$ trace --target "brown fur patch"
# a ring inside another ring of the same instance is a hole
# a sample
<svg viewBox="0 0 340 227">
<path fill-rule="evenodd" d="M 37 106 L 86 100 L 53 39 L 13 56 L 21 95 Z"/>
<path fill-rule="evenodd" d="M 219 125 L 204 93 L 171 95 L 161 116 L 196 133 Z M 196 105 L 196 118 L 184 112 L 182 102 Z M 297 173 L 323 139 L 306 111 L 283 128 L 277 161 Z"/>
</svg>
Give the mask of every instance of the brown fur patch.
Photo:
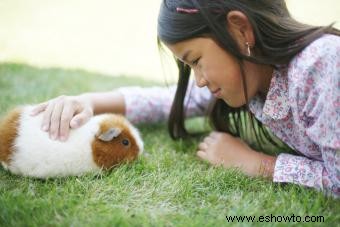
<svg viewBox="0 0 340 227">
<path fill-rule="evenodd" d="M 10 161 L 10 157 L 11 155 L 14 151 L 13 147 L 15 138 L 17 137 L 18 132 L 19 120 L 21 112 L 21 108 L 17 108 L 10 112 L 4 117 L 0 123 L 0 161 L 7 163 Z"/>
<path fill-rule="evenodd" d="M 121 134 L 117 137 L 108 142 L 101 141 L 97 138 L 93 141 L 92 145 L 93 157 L 95 162 L 99 167 L 103 167 L 105 169 L 109 169 L 123 162 L 128 162 L 134 160 L 138 156 L 139 150 L 136 142 L 129 129 L 125 123 L 125 119 L 123 116 L 117 115 L 112 114 L 100 123 L 100 133 L 104 133 L 111 128 L 118 128 L 122 129 Z M 130 145 L 126 146 L 121 142 L 125 139 L 129 140 L 129 144 Z"/>
</svg>

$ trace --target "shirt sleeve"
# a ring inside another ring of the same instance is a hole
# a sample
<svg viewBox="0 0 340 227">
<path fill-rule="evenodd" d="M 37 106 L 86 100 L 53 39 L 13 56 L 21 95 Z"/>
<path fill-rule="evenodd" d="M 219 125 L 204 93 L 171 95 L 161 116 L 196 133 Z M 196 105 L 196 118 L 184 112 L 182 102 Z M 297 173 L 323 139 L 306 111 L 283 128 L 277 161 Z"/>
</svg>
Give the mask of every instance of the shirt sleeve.
<svg viewBox="0 0 340 227">
<path fill-rule="evenodd" d="M 317 161 L 309 159 L 305 157 L 300 156 L 296 156 L 289 154 L 280 154 L 277 158 L 275 166 L 273 181 L 276 182 L 288 182 L 303 185 L 308 187 L 312 187 L 323 191 L 327 194 L 332 194 L 338 198 L 340 195 L 340 178 L 339 180 L 340 172 L 340 163 L 339 150 L 326 149 L 322 152 L 324 161 Z"/>
<path fill-rule="evenodd" d="M 176 91 L 176 85 L 166 87 L 151 87 L 147 88 L 137 87 L 124 87 L 117 90 L 124 95 L 126 110 L 126 117 L 133 123 L 150 123 L 161 122 L 167 120 L 170 112 L 171 107 Z M 207 88 L 198 88 L 192 79 L 189 83 L 184 103 L 185 107 L 185 113 L 186 117 L 202 116 L 205 115 L 211 99 L 211 94 Z"/>
<path fill-rule="evenodd" d="M 304 63 L 301 67 L 299 75 L 302 83 L 298 86 L 297 99 L 299 116 L 295 116 L 299 123 L 305 130 L 305 136 L 317 146 L 320 153 L 318 160 L 312 160 L 307 157 L 303 157 L 286 154 L 280 154 L 277 159 L 274 172 L 274 181 L 279 182 L 290 182 L 316 188 L 332 194 L 339 198 L 340 194 L 340 39 L 336 37 L 329 37 L 328 40 L 331 44 L 326 41 L 313 46 L 310 53 L 301 54 Z"/>
</svg>

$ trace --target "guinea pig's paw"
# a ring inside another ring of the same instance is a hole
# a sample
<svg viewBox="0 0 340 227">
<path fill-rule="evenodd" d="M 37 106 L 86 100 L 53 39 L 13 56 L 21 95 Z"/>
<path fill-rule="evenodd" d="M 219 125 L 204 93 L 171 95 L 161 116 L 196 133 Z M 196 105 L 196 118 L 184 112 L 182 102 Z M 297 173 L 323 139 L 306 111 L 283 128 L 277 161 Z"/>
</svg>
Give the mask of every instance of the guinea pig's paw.
<svg viewBox="0 0 340 227">
<path fill-rule="evenodd" d="M 145 151 L 142 153 L 142 156 L 146 158 L 150 158 L 151 156 L 149 152 Z"/>
<path fill-rule="evenodd" d="M 108 142 L 112 140 L 112 139 L 117 137 L 121 134 L 122 130 L 119 128 L 109 128 L 108 130 L 104 132 L 100 132 L 97 134 L 97 138 L 100 140 L 105 141 L 103 142 Z"/>
<path fill-rule="evenodd" d="M 1 162 L 1 164 L 4 170 L 8 170 L 8 166 L 5 162 Z"/>
</svg>

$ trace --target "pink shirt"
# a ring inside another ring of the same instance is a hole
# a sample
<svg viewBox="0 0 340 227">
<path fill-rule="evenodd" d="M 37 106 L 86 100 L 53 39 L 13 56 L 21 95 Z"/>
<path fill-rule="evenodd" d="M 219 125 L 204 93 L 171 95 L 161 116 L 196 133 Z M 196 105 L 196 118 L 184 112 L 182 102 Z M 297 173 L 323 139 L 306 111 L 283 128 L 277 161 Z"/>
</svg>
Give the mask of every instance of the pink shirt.
<svg viewBox="0 0 340 227">
<path fill-rule="evenodd" d="M 340 196 L 340 37 L 332 35 L 324 35 L 307 47 L 293 59 L 288 66 L 282 66 L 274 70 L 269 90 L 265 101 L 257 95 L 249 102 L 249 110 L 254 113 L 255 117 L 270 129 L 272 133 L 302 155 L 300 156 L 288 154 L 283 150 L 278 156 L 275 167 L 273 182 L 290 182 L 318 189 L 336 196 Z M 165 121 L 169 114 L 176 87 L 172 86 L 168 88 L 155 87 L 151 88 L 132 87 L 120 89 L 126 99 L 126 115 L 133 123 Z M 207 88 L 198 88 L 192 81 L 185 100 L 187 116 L 204 116 L 211 99 L 211 94 Z"/>
</svg>

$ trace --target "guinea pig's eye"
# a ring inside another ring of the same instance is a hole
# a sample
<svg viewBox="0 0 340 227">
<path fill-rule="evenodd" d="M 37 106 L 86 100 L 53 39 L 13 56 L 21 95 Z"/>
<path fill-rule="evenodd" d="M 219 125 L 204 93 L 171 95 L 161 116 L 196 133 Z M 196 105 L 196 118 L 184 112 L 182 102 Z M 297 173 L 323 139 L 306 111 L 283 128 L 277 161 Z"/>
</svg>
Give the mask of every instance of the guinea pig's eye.
<svg viewBox="0 0 340 227">
<path fill-rule="evenodd" d="M 123 138 L 122 143 L 124 146 L 128 146 L 129 144 L 130 143 L 128 139 L 124 139 Z"/>
</svg>

